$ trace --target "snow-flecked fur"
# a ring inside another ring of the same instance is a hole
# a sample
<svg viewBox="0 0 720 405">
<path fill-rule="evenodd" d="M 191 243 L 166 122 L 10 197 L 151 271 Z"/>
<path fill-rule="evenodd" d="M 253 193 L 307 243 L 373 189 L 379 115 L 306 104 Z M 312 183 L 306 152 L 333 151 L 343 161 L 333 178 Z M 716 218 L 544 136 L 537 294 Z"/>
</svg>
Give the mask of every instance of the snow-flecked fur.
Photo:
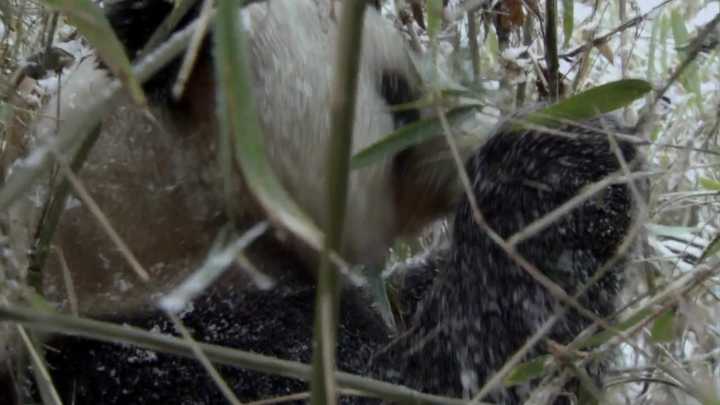
<svg viewBox="0 0 720 405">
<path fill-rule="evenodd" d="M 472 397 L 483 385 L 563 304 L 511 258 L 474 221 L 470 203 L 464 198 L 455 213 L 451 247 L 445 255 L 435 262 L 438 274 L 422 301 L 408 331 L 376 355 L 375 373 L 430 393 Z M 564 125 L 551 131 L 534 130 L 514 131 L 508 125 L 499 130 L 469 161 L 466 166 L 478 206 L 488 225 L 503 238 L 508 238 L 582 192 L 584 188 L 613 174 L 622 174 L 619 162 L 608 141 L 608 135 L 622 130 L 613 119 L 607 117 L 573 125 Z M 607 187 L 541 231 L 518 245 L 517 252 L 572 297 L 603 265 L 615 257 L 638 210 L 628 184 L 615 184 Z M 577 301 L 602 319 L 614 313 L 619 293 L 623 286 L 627 252 L 623 252 L 598 281 Z M 548 339 L 566 345 L 593 322 L 571 309 L 550 331 Z M 519 386 L 495 391 L 488 398 L 504 404 L 521 404 L 526 399 L 530 386 Z M 642 161 L 631 142 L 619 141 L 619 150 L 632 169 L 636 171 Z M 548 352 L 545 344 L 538 344 L 526 357 L 526 361 Z M 589 366 L 590 373 L 600 381 L 603 364 Z M 641 194 L 646 190 L 645 182 L 637 182 Z"/>
<path fill-rule="evenodd" d="M 341 369 L 399 383 L 426 392 L 469 398 L 560 308 L 562 303 L 509 258 L 475 223 L 466 198 L 457 207 L 450 247 L 429 260 L 422 273 L 403 293 L 410 304 L 419 296 L 418 310 L 405 331 L 391 339 L 380 318 L 351 289 L 344 292 L 337 353 Z M 480 210 L 494 230 L 505 239 L 583 191 L 585 187 L 621 170 L 603 129 L 590 130 L 586 127 L 607 128 L 612 121 L 596 120 L 558 129 L 569 136 L 539 131 L 516 133 L 500 131 L 473 155 L 466 166 Z M 62 393 L 73 392 L 78 403 L 91 403 L 101 397 L 109 404 L 134 402 L 153 403 L 223 403 L 219 392 L 198 363 L 124 346 L 60 337 L 48 343 L 58 352 L 49 352 L 49 360 Z M 277 287 L 268 291 L 240 292 L 225 288 L 196 300 L 184 320 L 200 340 L 301 361 L 310 360 L 313 290 L 312 282 L 296 277 L 295 264 L 287 266 Z M 613 184 L 518 246 L 518 253 L 571 295 L 587 282 L 597 270 L 615 256 L 638 210 L 628 184 Z M 222 374 L 243 401 L 305 391 L 307 385 L 223 366 Z M 613 314 L 624 279 L 627 251 L 610 268 L 578 301 L 601 318 Z M 592 323 L 571 309 L 551 330 L 547 338 L 565 345 Z M 533 386 L 523 385 L 493 391 L 488 398 L 503 404 L 521 404 Z M 167 321 L 158 314 L 113 318 L 149 329 L 173 332 Z M 632 143 L 620 141 L 620 152 L 635 171 L 642 161 Z M 600 384 L 609 359 L 604 358 L 586 367 L 595 382 Z M 531 350 L 526 359 L 548 353 L 543 343 Z M 343 403 L 378 403 L 371 399 L 343 398 Z M 572 380 L 564 389 L 577 396 L 578 383 Z M 567 396 L 554 399 L 554 404 L 567 404 Z M 141 352 L 146 360 L 137 361 Z M 640 192 L 646 187 L 638 181 Z M 193 390 L 186 387 L 194 380 Z"/>
<path fill-rule="evenodd" d="M 465 199 L 456 208 L 451 247 L 433 259 L 404 296 L 409 305 L 419 307 L 406 330 L 395 339 L 356 290 L 345 290 L 340 322 L 338 364 L 341 369 L 393 381 L 427 392 L 457 396 L 472 396 L 561 304 L 510 259 L 475 223 Z M 197 65 L 186 97 L 178 102 L 167 100 L 164 80 L 150 82 L 158 124 L 126 100 L 103 122 L 103 131 L 81 175 L 109 218 L 144 265 L 149 268 L 158 291 L 194 269 L 227 219 L 214 154 L 214 72 L 208 56 Z M 254 83 L 253 90 L 273 167 L 295 199 L 318 221 L 324 211 L 324 158 L 329 128 L 329 105 L 337 29 L 325 0 L 274 0 L 251 5 L 238 12 L 247 23 Z M 572 134 L 568 137 L 538 130 L 513 133 L 505 126 L 472 156 L 466 167 L 480 208 L 492 229 L 507 238 L 579 193 L 586 186 L 620 170 L 603 129 L 619 130 L 614 122 L 603 119 L 557 129 Z M 307 260 L 293 260 L 304 253 L 272 240 L 265 250 L 250 252 L 261 270 L 277 278 L 273 290 L 258 290 L 245 278 L 222 282 L 194 302 L 182 319 L 199 340 L 305 362 L 310 359 L 314 288 L 307 274 Z M 49 339 L 47 357 L 53 379 L 66 403 L 220 404 L 225 400 L 197 362 L 124 346 L 60 336 Z M 637 210 L 627 184 L 612 185 L 518 247 L 518 252 L 571 295 L 616 253 Z M 84 313 L 100 313 L 102 319 L 173 333 L 172 327 L 160 312 L 136 310 L 148 297 L 146 289 L 141 296 L 128 285 L 125 262 L 85 210 L 76 206 L 65 213 L 55 242 L 64 249 Z M 387 107 L 414 99 L 418 84 L 401 37 L 372 9 L 367 15 L 356 117 L 354 151 L 360 150 L 404 122 L 417 118 L 418 112 L 397 114 Z M 398 207 L 395 192 L 405 173 L 390 159 L 352 174 L 347 219 L 347 255 L 355 261 L 377 264 L 392 240 L 417 219 L 411 207 Z M 253 400 L 305 390 L 306 384 L 223 366 L 221 373 L 242 401 Z M 61 99 L 62 116 L 82 114 L 88 100 L 110 80 L 105 71 L 86 60 L 68 80 Z M 601 317 L 612 313 L 623 282 L 623 257 L 579 301 Z M 565 344 L 591 323 L 572 310 L 553 329 L 549 338 Z M 241 222 L 249 225 L 262 218 L 248 194 L 240 189 Z M 529 386 L 491 392 L 491 398 L 509 404 L 522 403 Z M 59 264 L 49 263 L 49 295 L 61 301 Z M 37 128 L 38 136 L 53 129 L 55 101 L 50 102 Z M 633 169 L 639 166 L 636 149 L 629 142 L 620 142 L 620 150 Z M 140 7 L 166 3 L 134 0 L 116 3 Z M 600 382 L 603 364 L 589 370 Z M 528 358 L 547 352 L 542 344 L 531 352 Z M 143 40 L 124 42 L 131 49 Z M 415 190 L 419 197 L 434 190 Z"/>
</svg>

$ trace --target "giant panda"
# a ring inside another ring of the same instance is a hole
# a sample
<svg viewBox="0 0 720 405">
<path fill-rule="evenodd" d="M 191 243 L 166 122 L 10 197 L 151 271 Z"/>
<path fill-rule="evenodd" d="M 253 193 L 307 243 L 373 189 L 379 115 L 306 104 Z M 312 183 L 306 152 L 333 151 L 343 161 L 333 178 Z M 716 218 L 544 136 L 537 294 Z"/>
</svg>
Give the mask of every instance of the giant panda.
<svg viewBox="0 0 720 405">
<path fill-rule="evenodd" d="M 196 65 L 183 99 L 171 101 L 168 90 L 173 81 L 172 68 L 162 72 L 148 83 L 148 91 L 155 101 L 151 112 L 154 118 L 127 102 L 117 106 L 112 114 L 104 119 L 103 131 L 81 174 L 92 195 L 142 264 L 150 271 L 153 284 L 163 287 L 180 278 L 204 256 L 211 240 L 228 220 L 224 211 L 215 142 L 216 130 L 212 58 L 207 48 Z M 329 133 L 329 109 L 337 28 L 327 1 L 317 0 L 285 1 L 256 2 L 238 10 L 248 28 L 248 39 L 255 100 L 271 166 L 295 201 L 319 224 L 325 210 L 325 155 Z M 401 156 L 351 173 L 344 257 L 351 263 L 379 264 L 383 259 L 387 248 L 401 232 L 415 229 L 438 211 L 436 201 L 408 198 L 400 194 L 413 192 L 400 184 L 409 182 L 412 176 L 404 169 L 413 163 Z M 374 7 L 367 10 L 354 132 L 353 151 L 361 150 L 408 121 L 418 119 L 419 111 L 390 111 L 390 105 L 405 103 L 420 96 L 420 82 L 402 38 Z M 95 220 L 86 209 L 79 207 L 64 213 L 55 243 L 64 251 L 69 269 L 80 269 L 73 276 L 81 307 L 100 309 L 106 302 L 115 307 L 122 301 L 133 300 L 138 282 L 102 229 L 89 225 Z M 108 15 L 133 56 L 173 5 L 164 1 L 125 0 L 107 3 Z M 82 114 L 85 100 L 108 84 L 108 73 L 93 60 L 84 61 L 68 78 L 61 94 L 61 117 Z M 264 218 L 248 190 L 240 183 L 234 195 L 238 212 L 231 213 L 240 231 Z M 42 133 L 55 129 L 55 100 L 50 100 L 36 131 Z M 288 249 L 310 264 L 313 250 L 302 246 Z M 51 274 L 50 286 L 61 285 Z M 101 269 L 83 278 L 89 268 Z M 259 260 L 260 271 L 267 267 Z"/>
<path fill-rule="evenodd" d="M 390 381 L 431 393 L 470 398 L 560 304 L 501 251 L 475 223 L 467 198 L 454 207 L 454 229 L 449 250 L 434 256 L 423 273 L 417 309 L 407 329 L 395 337 L 358 292 L 347 288 L 343 293 L 338 339 L 338 368 Z M 212 110 L 187 98 L 175 104 L 163 98 L 164 80 L 156 78 L 156 113 L 162 129 L 128 104 L 121 105 L 105 122 L 105 131 L 82 175 L 89 184 L 104 188 L 111 175 L 123 192 L 143 196 L 149 185 L 128 179 L 153 179 L 152 193 L 128 207 L 108 195 L 118 190 L 103 189 L 98 195 L 103 206 L 128 235 L 142 235 L 132 242 L 141 260 L 158 264 L 153 277 L 161 277 L 159 291 L 191 268 L 206 253 L 211 239 L 225 222 L 220 195 L 213 182 L 212 151 Z M 243 12 L 258 31 L 250 31 L 256 99 L 275 168 L 294 197 L 316 218 L 322 210 L 315 178 L 299 179 L 292 175 L 320 175 L 317 156 L 327 138 L 326 101 L 331 45 L 317 50 L 309 39 L 319 37 L 332 44 L 336 29 L 325 0 L 276 0 L 247 6 Z M 504 126 L 473 154 L 466 167 L 478 205 L 493 227 L 505 238 L 568 200 L 588 185 L 620 170 L 602 128 L 621 129 L 611 122 L 593 121 L 560 129 L 581 135 L 569 140 L 553 131 L 525 131 L 518 135 Z M 314 283 L 306 269 L 310 260 L 294 246 L 269 234 L 248 252 L 261 270 L 276 279 L 273 290 L 258 290 L 244 273 L 238 272 L 198 297 L 180 317 L 199 340 L 304 362 L 311 358 Z M 84 338 L 56 336 L 46 341 L 49 370 L 63 400 L 74 403 L 217 404 L 226 401 L 200 365 L 193 361 L 129 346 L 96 342 Z M 571 292 L 613 256 L 637 211 L 628 185 L 612 186 L 519 247 L 520 253 Z M 419 190 L 406 186 L 423 184 L 404 169 L 416 165 L 417 151 L 409 151 L 354 177 L 350 192 L 348 257 L 357 262 L 376 262 L 395 236 L 445 209 L 447 195 L 441 190 Z M 416 98 L 419 86 L 400 38 L 374 10 L 367 11 L 356 129 L 358 149 L 421 113 L 393 113 L 387 106 Z M 81 280 L 83 311 L 101 318 L 166 333 L 177 333 L 161 311 L 137 310 L 137 292 L 111 291 L 116 280 L 91 277 Z M 125 266 L 99 230 L 88 229 L 88 214 L 76 213 L 65 218 L 56 240 L 70 252 L 89 243 L 100 248 L 79 256 L 70 268 L 78 269 Z M 219 371 L 242 402 L 300 392 L 308 388 L 303 382 L 224 366 Z M 623 279 L 621 261 L 581 300 L 600 316 L 612 314 Z M 134 34 L 132 10 L 147 18 L 163 2 L 123 1 L 115 4 L 122 29 Z M 590 323 L 572 311 L 550 336 L 563 344 Z M 189 93 L 202 100 L 212 88 L 211 68 L 198 65 Z M 511 404 L 522 403 L 528 387 L 493 392 L 492 398 Z M 398 201 L 411 201 L 397 191 L 401 190 L 434 208 L 397 206 Z M 107 81 L 106 73 L 92 65 L 78 77 Z M 635 146 L 621 141 L 621 152 L 637 169 Z M 243 216 L 245 226 L 259 220 L 250 200 Z M 378 400 L 345 397 L 343 403 L 374 403 Z M 23 397 L 33 396 L 29 379 L 21 387 Z M 309 145 L 292 136 L 295 130 L 316 143 Z M 120 311 L 101 308 L 109 297 Z M 274 87 L 289 80 L 289 95 Z M 93 87 L 78 83 L 80 92 L 92 93 Z M 158 162 L 157 155 L 172 157 Z M 60 104 L 73 106 L 71 98 Z M 547 352 L 537 347 L 533 355 Z M 294 57 L 303 63 L 293 67 Z"/>
<path fill-rule="evenodd" d="M 42 278 L 43 294 L 66 312 L 75 306 L 81 315 L 116 320 L 143 316 L 155 298 L 185 278 L 203 262 L 217 236 L 231 225 L 240 233 L 266 218 L 241 180 L 234 187 L 235 212 L 226 212 L 216 146 L 215 89 L 211 39 L 206 40 L 182 98 L 176 101 L 169 95 L 179 60 L 150 79 L 145 88 L 151 103 L 147 112 L 124 97 L 102 121 L 101 133 L 78 176 L 115 229 L 150 275 L 150 283 L 141 282 L 84 204 L 73 198 L 61 219 L 53 241 L 56 253 L 51 253 Z M 272 0 L 237 7 L 237 18 L 242 19 L 247 35 L 255 101 L 271 166 L 293 199 L 319 224 L 325 213 L 326 152 L 329 136 L 331 95 L 338 28 L 336 17 L 343 3 L 326 0 Z M 388 247 L 399 234 L 412 232 L 441 212 L 443 193 L 415 192 L 412 172 L 418 157 L 410 151 L 350 174 L 343 257 L 352 264 L 381 265 Z M 353 150 L 361 150 L 402 125 L 419 118 L 418 109 L 395 111 L 390 106 L 415 101 L 421 94 L 421 84 L 403 38 L 374 4 L 367 7 L 363 33 Z M 235 314 L 260 319 L 286 309 L 279 297 L 296 303 L 293 308 L 305 318 L 286 310 L 281 316 L 298 319 L 300 337 L 287 336 L 287 349 L 274 354 L 306 361 L 311 351 L 304 340 L 311 327 L 307 312 L 312 307 L 314 250 L 272 230 L 245 251 L 254 267 L 276 283 L 277 304 L 261 295 L 254 307 L 250 302 L 260 288 L 242 267 L 236 264 L 204 299 L 221 302 L 217 294 L 240 294 L 248 304 Z M 114 78 L 95 56 L 82 60 L 64 80 L 61 92 L 46 103 L 32 132 L 39 145 L 65 120 L 81 118 Z M 131 58 L 136 57 L 154 30 L 173 9 L 173 3 L 162 0 L 117 0 L 104 2 L 107 16 Z M 351 319 L 362 324 L 364 311 L 370 324 L 378 323 L 366 300 L 350 293 L 345 301 L 358 314 Z M 63 270 L 68 268 L 74 294 L 66 293 Z M 182 20 L 181 28 L 197 16 L 199 5 Z M 102 395 L 104 404 L 128 399 Z M 17 204 L 33 205 L 32 195 Z M 365 329 L 385 333 L 384 325 Z M 358 369 L 340 361 L 341 368 Z M 414 193 L 429 198 L 407 198 Z M 268 344 L 254 343 L 258 351 Z M 300 351 L 294 341 L 307 346 Z M 356 356 L 370 351 L 358 349 Z"/>
<path fill-rule="evenodd" d="M 449 247 L 435 254 L 418 270 L 422 282 L 407 286 L 420 297 L 407 328 L 393 336 L 378 315 L 356 300 L 344 299 L 340 313 L 337 363 L 340 369 L 409 387 L 425 393 L 470 399 L 476 395 L 482 387 L 538 329 L 564 307 L 560 299 L 533 278 L 492 240 L 485 230 L 476 223 L 469 198 L 462 198 L 454 209 L 453 230 Z M 619 140 L 616 153 L 607 134 L 627 130 L 606 117 L 545 131 L 501 128 L 481 147 L 474 151 L 465 168 L 471 180 L 472 193 L 490 228 L 506 239 L 554 210 L 591 185 L 610 176 L 623 174 L 617 152 L 627 162 L 631 174 L 642 167 L 643 159 L 632 141 Z M 621 180 L 610 184 L 535 235 L 518 244 L 517 252 L 570 295 L 578 293 L 598 271 L 609 265 L 604 274 L 580 296 L 579 303 L 602 319 L 617 311 L 619 295 L 626 282 L 627 251 L 620 250 L 628 237 L 632 247 L 636 236 L 630 233 L 648 186 L 641 179 L 632 184 Z M 125 345 L 117 345 L 73 337 L 57 337 L 48 341 L 47 359 L 54 382 L 65 399 L 76 403 L 219 404 L 226 400 L 196 361 Z M 304 362 L 310 359 L 313 284 L 289 271 L 273 291 L 255 291 L 231 288 L 214 289 L 194 301 L 181 320 L 204 341 Z M 221 375 L 241 400 L 276 397 L 305 391 L 308 387 L 300 381 L 222 366 Z M 593 322 L 572 308 L 550 327 L 546 338 L 560 344 L 568 344 Z M 112 320 L 166 333 L 175 333 L 172 325 L 160 310 L 139 315 L 119 316 Z M 492 389 L 485 398 L 498 403 L 516 405 L 526 402 L 536 382 Z M 561 391 L 546 399 L 548 404 L 563 405 L 589 399 L 578 380 L 571 378 Z M 612 354 L 591 360 L 585 367 L 594 384 L 600 385 L 612 359 Z M 547 343 L 539 342 L 522 359 L 529 360 L 548 353 Z M 343 404 L 378 404 L 378 399 L 343 396 Z"/>
</svg>

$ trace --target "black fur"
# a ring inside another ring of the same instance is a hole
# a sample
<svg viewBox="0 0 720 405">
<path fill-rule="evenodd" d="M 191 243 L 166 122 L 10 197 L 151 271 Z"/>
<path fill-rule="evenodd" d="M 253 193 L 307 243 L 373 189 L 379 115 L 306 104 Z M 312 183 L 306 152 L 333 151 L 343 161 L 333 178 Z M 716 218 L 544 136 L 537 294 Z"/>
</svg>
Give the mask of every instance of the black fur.
<svg viewBox="0 0 720 405">
<path fill-rule="evenodd" d="M 447 256 L 447 265 L 440 261 L 438 275 L 411 323 L 409 331 L 377 355 L 374 366 L 375 374 L 427 392 L 457 396 L 471 396 L 489 379 L 562 304 L 511 259 L 474 222 L 469 202 L 465 199 L 456 210 L 452 244 Z M 469 161 L 466 166 L 480 210 L 491 227 L 505 239 L 581 192 L 582 188 L 619 170 L 619 165 L 602 130 L 592 131 L 578 127 L 566 127 L 559 130 L 575 134 L 575 139 L 534 131 L 519 133 L 501 132 L 491 138 Z M 518 248 L 520 254 L 571 295 L 613 256 L 626 235 L 634 214 L 634 203 L 627 185 L 611 185 L 538 234 L 521 243 Z M 617 295 L 624 283 L 623 269 L 625 261 L 621 259 L 578 301 L 602 318 L 614 313 Z M 589 320 L 571 310 L 552 330 L 548 338 L 566 344 L 590 324 Z M 520 404 L 528 387 L 515 387 L 491 394 L 492 399 L 504 404 Z M 630 143 L 620 142 L 624 158 L 637 166 L 636 151 Z M 618 126 L 607 120 L 598 120 L 582 125 L 617 130 Z M 548 352 L 541 344 L 530 352 L 528 359 Z M 590 372 L 598 377 L 600 372 L 597 368 Z"/>
<path fill-rule="evenodd" d="M 381 89 L 381 93 L 388 105 L 399 105 L 409 103 L 418 99 L 420 96 L 410 85 L 405 77 L 397 72 L 387 70 L 383 72 L 380 85 Z M 404 108 L 393 111 L 394 126 L 398 128 L 416 121 L 420 120 L 420 111 L 416 108 Z"/>
<path fill-rule="evenodd" d="M 341 369 L 360 374 L 370 374 L 429 392 L 459 396 L 471 394 L 519 348 L 524 342 L 559 306 L 557 300 L 505 255 L 474 223 L 467 201 L 462 201 L 456 211 L 451 250 L 431 260 L 427 273 L 418 276 L 416 295 L 404 295 L 410 306 L 420 305 L 406 334 L 391 343 L 382 321 L 353 290 L 345 292 L 340 322 L 338 360 Z M 491 227 L 506 238 L 577 194 L 585 186 L 619 169 L 604 133 L 575 127 L 560 128 L 581 135 L 574 139 L 536 131 L 513 134 L 501 131 L 475 153 L 466 166 L 480 207 Z M 218 404 L 226 402 L 203 369 L 194 361 L 125 346 L 68 337 L 56 337 L 48 342 L 47 358 L 53 378 L 65 403 L 87 404 Z M 279 284 L 269 292 L 218 287 L 197 300 L 182 319 L 199 340 L 305 362 L 310 361 L 314 294 L 313 282 L 299 276 L 305 272 L 292 268 L 280 273 Z M 613 185 L 519 247 L 519 253 L 571 294 L 587 281 L 600 266 L 613 256 L 633 217 L 633 201 L 626 185 Z M 169 3 L 159 0 L 124 0 L 108 7 L 111 22 L 133 57 L 145 42 L 170 10 Z M 307 390 L 305 383 L 222 366 L 221 373 L 242 400 L 252 400 Z M 615 298 L 624 281 L 621 260 L 579 301 L 602 317 L 613 313 Z M 406 103 L 415 97 L 406 79 L 389 70 L 376 83 L 388 104 Z M 553 330 L 549 338 L 565 344 L 590 323 L 572 310 Z M 132 316 L 115 316 L 107 319 L 171 333 L 173 328 L 162 314 L 154 313 Z M 174 76 L 171 65 L 148 84 L 158 94 L 166 94 Z M 511 404 L 522 402 L 522 387 L 493 393 L 492 398 Z M 396 126 L 417 119 L 417 110 L 396 113 Z M 637 160 L 634 147 L 621 141 L 622 153 L 628 161 Z M 605 127 L 609 122 L 595 120 L 584 125 Z M 538 346 L 529 357 L 547 352 Z M 374 353 L 377 358 L 369 368 L 368 361 Z M 194 18 L 191 11 L 181 26 Z M 472 380 L 461 384 L 461 374 Z"/>
<path fill-rule="evenodd" d="M 173 9 L 173 2 L 166 0 L 114 0 L 106 3 L 105 8 L 107 17 L 113 30 L 124 47 L 130 59 L 134 62 L 157 28 L 169 15 Z M 389 105 L 403 104 L 417 100 L 420 96 L 403 75 L 392 70 L 382 72 L 378 85 L 380 93 Z M 145 91 L 157 102 L 175 104 L 179 100 L 173 100 L 170 91 L 180 69 L 181 57 L 178 57 L 157 73 L 144 84 Z M 421 115 L 416 107 L 393 111 L 395 127 L 399 128 L 419 119 Z M 203 42 L 197 64 L 212 63 L 212 30 Z M 197 1 L 180 20 L 174 31 L 177 31 L 185 27 L 199 16 L 201 0 Z M 370 7 L 380 10 L 380 1 L 368 1 Z M 245 5 L 268 0 L 246 0 L 241 3 Z M 207 103 L 207 100 L 187 100 L 192 103 Z M 209 68 L 202 71 L 214 73 L 214 68 Z M 180 103 L 177 108 L 183 108 Z"/>
<path fill-rule="evenodd" d="M 468 202 L 463 200 L 456 210 L 452 243 L 448 251 L 430 259 L 425 270 L 409 288 L 419 294 L 405 294 L 412 307 L 421 301 L 407 331 L 391 343 L 382 322 L 353 291 L 345 291 L 341 316 L 338 351 L 339 368 L 356 373 L 369 374 L 427 392 L 456 396 L 472 395 L 562 304 L 519 267 L 474 223 Z M 492 228 L 506 238 L 576 195 L 582 188 L 620 169 L 604 132 L 566 127 L 560 130 L 577 133 L 574 139 L 536 131 L 497 134 L 471 157 L 466 167 L 480 208 Z M 106 344 L 75 338 L 60 337 L 49 342 L 48 361 L 56 384 L 66 402 L 74 397 L 75 403 L 220 404 L 225 400 L 197 362 L 126 346 Z M 305 362 L 310 361 L 314 291 L 312 282 L 291 275 L 299 273 L 290 268 L 276 288 L 268 291 L 217 290 L 197 300 L 183 320 L 199 340 Z M 626 235 L 636 209 L 628 185 L 614 184 L 535 236 L 520 244 L 517 251 L 572 295 L 596 270 L 611 258 Z M 307 390 L 306 383 L 222 366 L 221 373 L 242 400 L 260 399 Z M 614 313 L 617 295 L 624 283 L 623 268 L 626 262 L 622 258 L 579 301 L 602 318 Z M 550 332 L 549 339 L 566 344 L 591 322 L 572 310 Z M 118 318 L 111 319 L 172 334 L 172 327 L 161 314 Z M 529 387 L 521 386 L 493 392 L 490 398 L 504 404 L 522 404 Z M 619 142 L 623 156 L 636 169 L 640 159 L 631 143 Z M 587 368 L 600 383 L 605 363 Z M 542 344 L 531 351 L 529 359 L 548 352 Z M 345 398 L 344 403 L 374 403 L 378 401 Z M 374 352 L 375 358 L 370 367 L 366 363 Z M 584 125 L 601 125 L 598 120 Z M 562 397 L 556 403 L 566 403 Z"/>
<path fill-rule="evenodd" d="M 125 345 L 116 345 L 72 337 L 58 337 L 48 342 L 46 356 L 54 382 L 64 403 L 89 404 L 225 404 L 226 400 L 200 364 L 196 361 Z M 312 356 L 312 317 L 316 291 L 310 281 L 288 276 L 270 291 L 243 291 L 231 288 L 213 291 L 194 301 L 190 310 L 182 314 L 183 323 L 199 341 L 237 348 L 280 358 L 309 363 Z M 369 310 L 369 305 L 348 292 L 341 308 L 341 321 L 338 336 L 338 368 L 358 374 L 366 374 L 370 356 L 388 339 L 382 321 Z M 307 391 L 309 386 L 302 381 L 224 366 L 218 370 L 241 401 L 257 400 Z M 122 316 L 111 319 L 116 323 L 132 325 L 162 333 L 176 334 L 172 323 L 161 312 L 139 316 Z M 299 274 L 296 269 L 289 269 L 288 274 Z"/>
<path fill-rule="evenodd" d="M 173 10 L 173 2 L 165 0 L 114 0 L 106 3 L 104 8 L 107 18 L 117 37 L 125 49 L 131 61 L 135 61 L 157 28 Z M 178 57 L 158 72 L 144 84 L 144 88 L 153 101 L 165 103 L 174 103 L 170 90 L 180 68 L 182 58 Z M 194 20 L 199 15 L 199 1 L 180 19 L 175 31 L 182 29 Z M 207 37 L 203 43 L 198 60 L 200 64 L 210 60 L 210 41 Z"/>
<path fill-rule="evenodd" d="M 129 57 L 133 60 L 144 47 L 157 28 L 174 8 L 172 1 L 162 0 L 117 0 L 105 3 L 105 14 L 118 38 L 123 45 Z M 197 5 L 193 11 L 184 17 L 178 28 L 182 28 L 197 15 Z"/>
</svg>

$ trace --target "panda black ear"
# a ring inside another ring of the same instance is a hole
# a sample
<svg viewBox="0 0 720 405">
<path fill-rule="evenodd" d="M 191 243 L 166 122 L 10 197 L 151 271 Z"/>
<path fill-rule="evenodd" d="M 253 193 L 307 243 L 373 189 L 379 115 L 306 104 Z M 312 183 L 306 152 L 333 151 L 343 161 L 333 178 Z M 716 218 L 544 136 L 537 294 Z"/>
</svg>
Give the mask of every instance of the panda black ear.
<svg viewBox="0 0 720 405">
<path fill-rule="evenodd" d="M 398 224 L 401 232 L 408 234 L 414 233 L 432 220 L 448 213 L 461 193 L 457 176 L 457 171 L 444 138 L 438 136 L 436 139 L 405 149 L 393 157 L 392 168 L 393 190 Z M 409 104 L 421 98 L 420 79 L 412 70 L 394 69 L 385 69 L 380 72 L 379 91 L 388 106 L 396 106 Z M 393 109 L 392 114 L 395 130 L 419 120 L 422 115 L 418 107 L 412 108 Z"/>
<path fill-rule="evenodd" d="M 419 92 L 412 87 L 407 77 L 400 71 L 387 69 L 383 71 L 381 75 L 380 86 L 381 95 L 389 106 L 405 104 L 417 100 L 420 96 Z M 394 125 L 396 129 L 420 119 L 420 113 L 417 108 L 397 110 L 392 113 L 393 117 Z"/>
<path fill-rule="evenodd" d="M 151 37 L 173 10 L 173 2 L 166 0 L 112 0 L 105 3 L 105 14 L 117 37 L 124 47 L 129 58 L 133 61 L 145 47 Z M 171 87 L 174 82 L 181 63 L 181 57 L 177 57 L 145 83 L 144 88 L 148 95 L 157 103 L 176 105 L 179 100 L 173 100 L 171 96 Z M 210 39 L 205 37 L 201 52 L 194 67 L 195 74 L 200 70 L 203 75 L 212 75 L 203 65 L 212 63 Z M 181 29 L 189 24 L 198 16 L 201 2 L 197 0 L 180 19 L 175 29 Z M 187 87 L 198 86 L 196 79 Z M 193 93 L 192 88 L 185 92 L 185 99 L 188 93 Z"/>
<path fill-rule="evenodd" d="M 153 33 L 162 22 L 173 10 L 173 3 L 165 0 L 114 0 L 105 4 L 105 13 L 116 35 L 125 48 L 130 58 L 134 59 L 138 53 L 145 45 Z"/>
</svg>

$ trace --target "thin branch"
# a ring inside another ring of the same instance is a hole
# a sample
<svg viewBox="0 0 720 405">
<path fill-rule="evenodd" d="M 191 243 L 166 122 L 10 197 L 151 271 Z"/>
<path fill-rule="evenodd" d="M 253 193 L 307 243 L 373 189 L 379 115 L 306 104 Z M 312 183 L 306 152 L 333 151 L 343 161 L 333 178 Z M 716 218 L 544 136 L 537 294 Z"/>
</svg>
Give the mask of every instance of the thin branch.
<svg viewBox="0 0 720 405">
<path fill-rule="evenodd" d="M 19 334 L 30 356 L 32 363 L 33 371 L 43 399 L 44 401 L 48 401 L 52 405 L 62 405 L 62 402 L 52 382 L 50 375 L 41 355 L 26 332 L 24 327 L 20 325 L 16 325 Z"/>
<path fill-rule="evenodd" d="M 658 10 L 664 7 L 675 0 L 666 0 L 654 7 L 643 15 L 637 16 L 621 24 L 606 34 L 599 37 L 595 38 L 587 43 L 576 48 L 571 51 L 560 55 L 561 58 L 571 58 L 590 49 L 604 44 L 610 40 L 613 36 L 637 25 L 646 20 L 654 13 Z"/>
<path fill-rule="evenodd" d="M 546 0 L 545 41 L 545 51 L 548 81 L 548 93 L 551 101 L 555 101 L 559 99 L 559 95 L 560 82 L 557 37 L 557 0 Z"/>
<path fill-rule="evenodd" d="M 669 89 L 680 77 L 695 60 L 703 50 L 703 43 L 708 36 L 715 31 L 716 27 L 720 24 L 720 12 L 700 31 L 697 37 L 693 40 L 686 57 L 680 65 L 675 70 L 662 88 L 656 92 L 655 96 L 646 113 L 638 122 L 635 129 L 639 132 L 644 128 L 647 123 L 651 122 L 656 107 L 658 103 L 664 96 Z"/>
<path fill-rule="evenodd" d="M 184 325 L 179 317 L 167 310 L 165 314 L 172 322 L 174 326 L 191 349 L 194 356 L 208 374 L 220 391 L 226 400 L 232 405 L 241 405 L 240 401 L 219 372 L 206 355 L 199 343 L 193 338 L 189 331 Z"/>
<path fill-rule="evenodd" d="M 112 225 L 107 217 L 81 181 L 72 171 L 63 157 L 58 154 L 55 157 L 59 164 L 61 172 L 71 185 L 81 200 L 98 222 L 101 227 L 117 248 L 130 267 L 143 282 L 147 282 L 151 279 L 147 271 L 146 271 L 125 241 L 118 233 Z"/>
</svg>

